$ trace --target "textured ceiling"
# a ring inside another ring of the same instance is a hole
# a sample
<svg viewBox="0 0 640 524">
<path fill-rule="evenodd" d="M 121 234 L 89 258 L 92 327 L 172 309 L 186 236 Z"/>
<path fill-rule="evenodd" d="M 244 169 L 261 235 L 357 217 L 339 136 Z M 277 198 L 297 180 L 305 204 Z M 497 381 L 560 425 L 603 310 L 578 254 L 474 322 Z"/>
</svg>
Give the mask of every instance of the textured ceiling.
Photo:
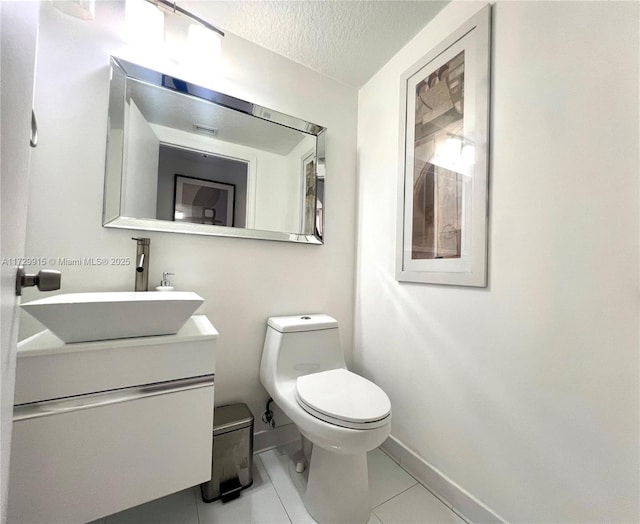
<svg viewBox="0 0 640 524">
<path fill-rule="evenodd" d="M 258 1 L 234 0 L 192 0 L 178 3 L 184 7 L 220 28 L 237 35 L 353 87 L 361 87 L 400 49 L 446 5 L 449 1 L 415 0 L 263 0 Z"/>
</svg>

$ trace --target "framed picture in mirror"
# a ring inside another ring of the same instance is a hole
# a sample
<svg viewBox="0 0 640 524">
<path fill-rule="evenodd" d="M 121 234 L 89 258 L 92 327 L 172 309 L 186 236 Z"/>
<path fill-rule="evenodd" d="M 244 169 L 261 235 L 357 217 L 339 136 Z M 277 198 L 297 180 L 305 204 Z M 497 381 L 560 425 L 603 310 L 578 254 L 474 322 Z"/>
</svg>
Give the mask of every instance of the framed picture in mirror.
<svg viewBox="0 0 640 524">
<path fill-rule="evenodd" d="M 233 226 L 235 198 L 235 185 L 175 174 L 174 221 L 222 226 Z"/>
</svg>

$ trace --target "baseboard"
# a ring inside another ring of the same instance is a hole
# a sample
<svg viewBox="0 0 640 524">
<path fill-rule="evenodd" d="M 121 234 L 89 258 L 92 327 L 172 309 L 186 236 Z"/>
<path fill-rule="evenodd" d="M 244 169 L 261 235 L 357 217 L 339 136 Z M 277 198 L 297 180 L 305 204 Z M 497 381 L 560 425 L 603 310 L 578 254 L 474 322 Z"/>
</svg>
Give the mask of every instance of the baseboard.
<svg viewBox="0 0 640 524">
<path fill-rule="evenodd" d="M 493 511 L 430 464 L 418 456 L 400 441 L 391 436 L 380 446 L 387 454 L 414 477 L 445 504 L 464 519 L 472 523 L 505 524 L 506 522 Z"/>
<path fill-rule="evenodd" d="M 280 426 L 273 429 L 262 430 L 254 433 L 254 453 L 258 453 L 284 445 L 294 441 L 300 438 L 300 434 L 295 424 L 292 423 Z"/>
</svg>

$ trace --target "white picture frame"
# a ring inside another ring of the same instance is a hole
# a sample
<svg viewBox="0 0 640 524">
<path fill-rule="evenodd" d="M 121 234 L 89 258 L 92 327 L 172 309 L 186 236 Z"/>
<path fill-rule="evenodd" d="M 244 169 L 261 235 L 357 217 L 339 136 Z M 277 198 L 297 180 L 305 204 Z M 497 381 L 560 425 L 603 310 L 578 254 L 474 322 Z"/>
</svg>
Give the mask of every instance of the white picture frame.
<svg viewBox="0 0 640 524">
<path fill-rule="evenodd" d="M 487 286 L 487 268 L 489 133 L 491 6 L 487 5 L 406 71 L 401 78 L 400 133 L 399 160 L 396 277 L 397 281 L 482 287 Z"/>
<path fill-rule="evenodd" d="M 174 222 L 183 222 L 233 227 L 234 223 L 235 199 L 235 185 L 176 174 L 175 179 L 174 204 Z"/>
</svg>

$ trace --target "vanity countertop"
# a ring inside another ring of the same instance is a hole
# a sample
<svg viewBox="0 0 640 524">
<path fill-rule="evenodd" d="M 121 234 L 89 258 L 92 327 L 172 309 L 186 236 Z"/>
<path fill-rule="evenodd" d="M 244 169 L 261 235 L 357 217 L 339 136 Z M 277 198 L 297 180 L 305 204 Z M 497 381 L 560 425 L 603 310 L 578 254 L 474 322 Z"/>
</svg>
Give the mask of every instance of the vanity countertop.
<svg viewBox="0 0 640 524">
<path fill-rule="evenodd" d="M 53 354 L 59 354 L 80 352 L 113 348 L 156 346 L 164 344 L 173 344 L 193 340 L 215 339 L 220 335 L 205 315 L 193 315 L 177 333 L 172 335 L 149 336 L 98 341 L 70 343 L 65 343 L 49 330 L 42 331 L 19 342 L 17 354 L 17 359 Z"/>
</svg>

